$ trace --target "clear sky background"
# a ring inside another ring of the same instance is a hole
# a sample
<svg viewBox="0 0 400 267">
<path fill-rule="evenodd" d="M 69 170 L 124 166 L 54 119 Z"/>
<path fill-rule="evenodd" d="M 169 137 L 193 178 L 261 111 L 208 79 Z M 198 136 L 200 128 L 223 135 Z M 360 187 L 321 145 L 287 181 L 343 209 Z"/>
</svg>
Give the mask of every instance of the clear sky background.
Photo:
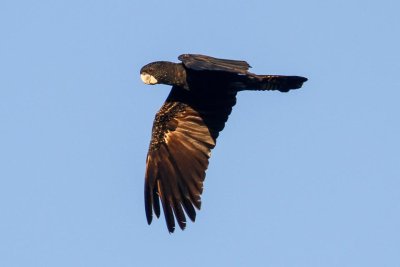
<svg viewBox="0 0 400 267">
<path fill-rule="evenodd" d="M 224 1 L 131 1 L 18 1 L 2 0 L 0 7 L 0 266 L 69 266 L 334 266 L 400 266 L 400 129 L 399 122 L 400 77 L 400 2 L 395 0 L 369 1 L 342 0 L 266 1 L 262 0 Z M 156 60 L 176 61 L 181 53 L 200 53 L 225 58 L 248 60 L 255 73 L 301 75 L 310 78 L 302 89 L 284 94 L 277 92 L 242 92 L 212 155 L 205 183 L 202 208 L 195 223 L 189 223 L 186 230 L 168 234 L 163 217 L 148 227 L 145 219 L 143 193 L 145 161 L 153 118 L 169 92 L 169 86 L 146 86 L 140 81 L 139 70 L 143 65 Z"/>
</svg>

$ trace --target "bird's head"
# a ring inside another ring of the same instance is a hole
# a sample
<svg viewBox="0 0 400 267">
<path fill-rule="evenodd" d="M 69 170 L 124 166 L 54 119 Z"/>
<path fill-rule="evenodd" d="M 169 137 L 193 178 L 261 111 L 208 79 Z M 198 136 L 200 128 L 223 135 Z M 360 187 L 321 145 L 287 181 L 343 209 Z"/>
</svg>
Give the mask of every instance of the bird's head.
<svg viewBox="0 0 400 267">
<path fill-rule="evenodd" d="M 164 61 L 159 61 L 151 63 L 150 63 L 142 67 L 140 71 L 141 79 L 145 84 L 153 85 L 158 84 L 165 84 L 172 85 L 173 78 L 174 74 L 170 72 L 175 70 L 174 66 L 177 65 L 176 63 Z"/>
</svg>

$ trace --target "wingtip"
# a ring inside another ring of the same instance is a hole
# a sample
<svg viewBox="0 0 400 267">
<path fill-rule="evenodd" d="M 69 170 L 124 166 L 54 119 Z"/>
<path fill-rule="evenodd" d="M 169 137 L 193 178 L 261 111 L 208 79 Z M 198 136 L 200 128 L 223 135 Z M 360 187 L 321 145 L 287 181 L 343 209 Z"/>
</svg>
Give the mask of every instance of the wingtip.
<svg viewBox="0 0 400 267">
<path fill-rule="evenodd" d="M 174 232 L 175 230 L 175 226 L 173 226 L 167 225 L 168 230 L 169 234 L 175 233 Z"/>
<path fill-rule="evenodd" d="M 152 199 L 151 192 L 147 186 L 145 186 L 145 196 L 144 200 L 145 204 L 145 210 L 147 222 L 150 225 L 152 221 L 153 214 L 152 209 Z"/>
<path fill-rule="evenodd" d="M 146 210 L 146 217 L 148 225 L 150 225 L 152 222 L 152 216 L 153 218 L 152 214 L 149 214 Z"/>
</svg>

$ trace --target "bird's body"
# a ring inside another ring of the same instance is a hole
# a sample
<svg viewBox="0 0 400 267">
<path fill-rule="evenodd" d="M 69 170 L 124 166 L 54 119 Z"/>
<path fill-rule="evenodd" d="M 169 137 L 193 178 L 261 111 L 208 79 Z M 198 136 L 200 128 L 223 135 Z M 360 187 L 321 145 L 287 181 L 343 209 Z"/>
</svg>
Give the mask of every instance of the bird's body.
<svg viewBox="0 0 400 267">
<path fill-rule="evenodd" d="M 248 72 L 250 66 L 244 61 L 220 59 L 202 55 L 185 54 L 178 57 L 183 63 L 176 63 L 161 61 L 151 63 L 143 67 L 140 72 L 142 81 L 147 84 L 163 84 L 172 85 L 172 89 L 166 101 L 156 115 L 153 127 L 151 140 L 146 162 L 145 193 L 145 204 L 147 220 L 151 224 L 153 209 L 158 218 L 160 214 L 160 198 L 169 232 L 173 232 L 175 228 L 175 216 L 181 229 L 185 229 L 186 223 L 185 211 L 191 220 L 195 220 L 196 213 L 194 207 L 200 209 L 201 203 L 200 198 L 203 188 L 203 183 L 211 151 L 215 146 L 219 132 L 223 129 L 235 103 L 237 92 L 244 90 L 278 90 L 284 92 L 294 89 L 300 88 L 307 79 L 299 76 L 259 75 Z"/>
</svg>

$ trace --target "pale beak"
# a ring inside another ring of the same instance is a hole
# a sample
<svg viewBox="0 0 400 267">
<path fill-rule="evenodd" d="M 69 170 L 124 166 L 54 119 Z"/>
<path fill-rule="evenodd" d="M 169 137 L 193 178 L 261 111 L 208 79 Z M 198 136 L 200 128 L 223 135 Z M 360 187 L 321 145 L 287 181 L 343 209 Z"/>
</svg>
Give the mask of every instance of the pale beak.
<svg viewBox="0 0 400 267">
<path fill-rule="evenodd" d="M 157 84 L 158 81 L 157 80 L 155 77 L 149 74 L 145 73 L 144 73 L 142 74 L 141 75 L 141 80 L 146 84 L 152 85 Z"/>
</svg>

